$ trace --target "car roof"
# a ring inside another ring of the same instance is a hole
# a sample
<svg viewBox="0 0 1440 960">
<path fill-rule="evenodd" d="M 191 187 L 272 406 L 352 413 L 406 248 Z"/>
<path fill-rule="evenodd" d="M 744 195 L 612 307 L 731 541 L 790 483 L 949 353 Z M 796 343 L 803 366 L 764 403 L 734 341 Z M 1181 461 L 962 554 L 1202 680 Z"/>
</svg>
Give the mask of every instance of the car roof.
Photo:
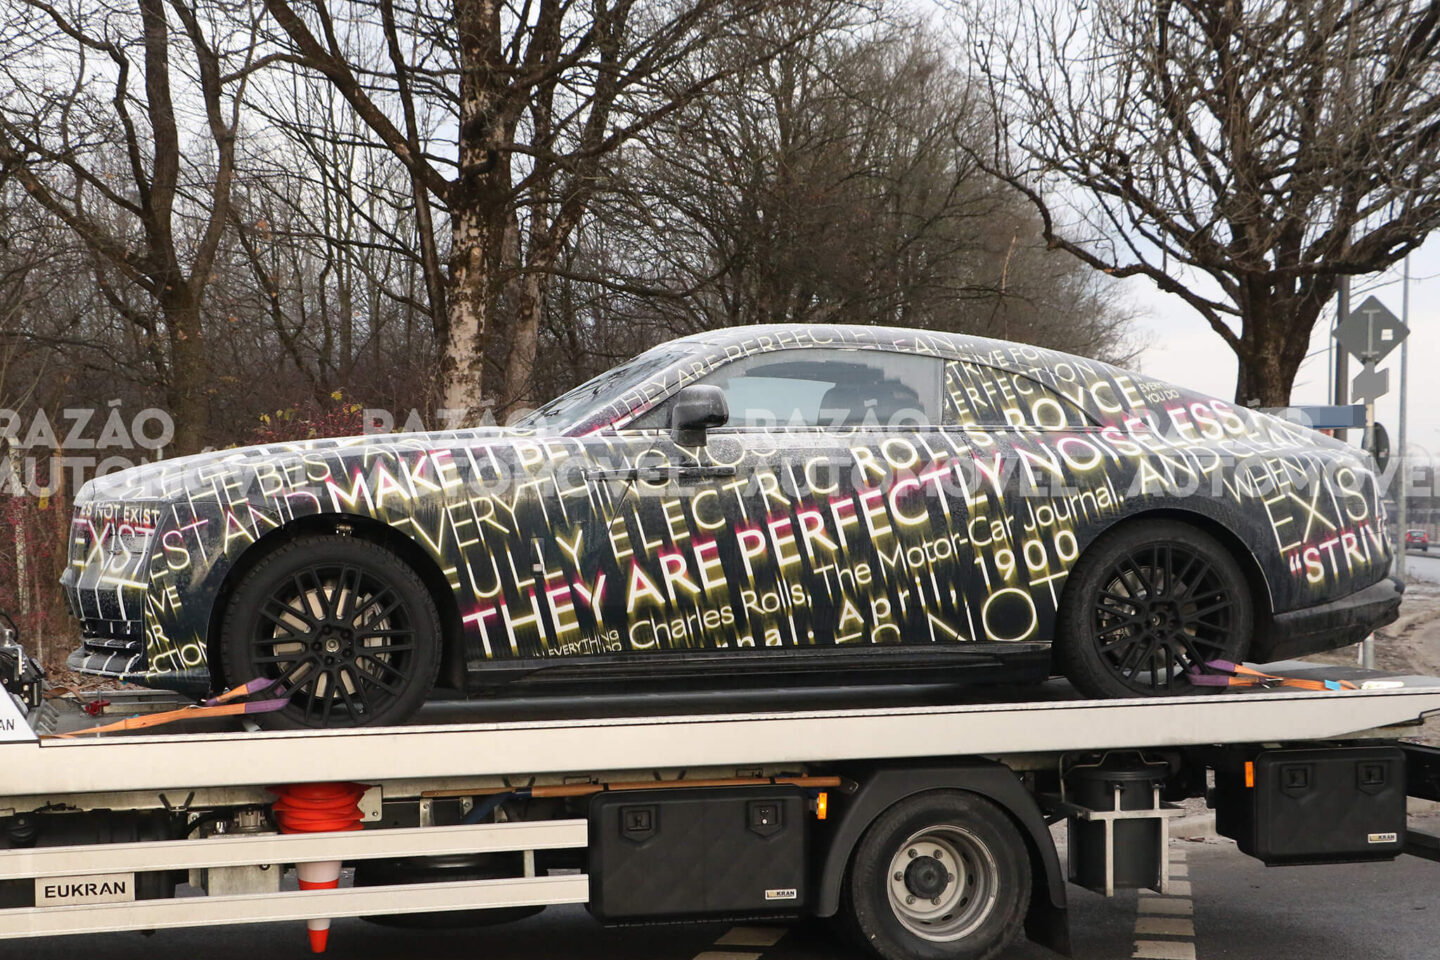
<svg viewBox="0 0 1440 960">
<path fill-rule="evenodd" d="M 773 323 L 722 328 L 699 332 L 665 342 L 658 347 L 679 347 L 709 362 L 726 362 L 744 356 L 790 349 L 872 349 L 925 355 L 984 364 L 1016 374 L 1032 373 L 1038 365 L 1068 363 L 1104 368 L 1118 374 L 1141 375 L 1100 360 L 1027 343 L 958 332 L 857 324 L 828 324 Z"/>
<path fill-rule="evenodd" d="M 828 324 L 770 323 L 711 329 L 674 339 L 671 343 L 722 347 L 746 344 L 759 344 L 758 349 L 784 349 L 796 347 L 865 347 L 913 349 L 918 340 L 928 344 L 950 344 L 957 348 L 987 350 L 995 348 L 1023 347 L 1029 349 L 1043 349 L 1031 345 L 968 334 L 901 327 L 838 323 Z"/>
</svg>

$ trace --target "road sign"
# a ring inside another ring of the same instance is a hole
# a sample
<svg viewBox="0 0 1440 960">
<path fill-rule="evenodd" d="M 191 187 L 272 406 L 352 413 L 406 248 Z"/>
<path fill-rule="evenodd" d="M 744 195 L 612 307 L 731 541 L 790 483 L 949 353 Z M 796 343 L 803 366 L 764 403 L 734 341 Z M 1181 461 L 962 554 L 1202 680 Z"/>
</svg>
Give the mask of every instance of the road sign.
<svg viewBox="0 0 1440 960">
<path fill-rule="evenodd" d="M 1318 430 L 1361 428 L 1365 426 L 1365 408 L 1363 404 L 1337 405 L 1310 405 L 1268 408 L 1261 408 L 1262 412 Z"/>
<path fill-rule="evenodd" d="M 1364 404 L 1370 402 L 1384 395 L 1389 389 L 1389 370 L 1376 370 L 1375 360 L 1367 360 L 1363 369 L 1353 380 L 1351 386 L 1351 398 Z"/>
<path fill-rule="evenodd" d="M 1352 309 L 1346 319 L 1335 332 L 1336 339 L 1345 350 L 1363 361 L 1378 361 L 1384 358 L 1408 336 L 1409 330 L 1402 321 L 1372 294 L 1357 308 Z"/>
</svg>

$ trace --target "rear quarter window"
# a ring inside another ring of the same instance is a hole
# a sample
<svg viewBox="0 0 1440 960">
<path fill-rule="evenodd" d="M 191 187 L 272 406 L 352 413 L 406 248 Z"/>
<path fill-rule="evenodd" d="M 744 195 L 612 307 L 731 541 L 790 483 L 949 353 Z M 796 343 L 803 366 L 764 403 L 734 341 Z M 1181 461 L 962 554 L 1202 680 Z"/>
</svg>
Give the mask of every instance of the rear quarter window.
<svg viewBox="0 0 1440 960">
<path fill-rule="evenodd" d="M 1053 430 L 1083 429 L 1095 425 L 1088 416 L 1074 403 L 1054 390 L 1028 377 L 991 366 L 964 361 L 947 361 L 944 366 L 944 424 L 953 426 Z"/>
</svg>

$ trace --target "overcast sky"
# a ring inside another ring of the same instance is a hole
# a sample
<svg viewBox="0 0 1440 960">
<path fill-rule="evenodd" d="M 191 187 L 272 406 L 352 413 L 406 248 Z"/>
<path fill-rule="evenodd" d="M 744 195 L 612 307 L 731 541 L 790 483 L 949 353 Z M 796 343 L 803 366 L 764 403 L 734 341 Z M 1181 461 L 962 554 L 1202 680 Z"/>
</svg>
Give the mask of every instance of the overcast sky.
<svg viewBox="0 0 1440 960">
<path fill-rule="evenodd" d="M 1201 317 L 1178 298 L 1158 291 L 1150 281 L 1134 278 L 1125 284 L 1141 328 L 1151 340 L 1138 363 L 1148 375 L 1228 399 L 1234 395 L 1237 366 L 1235 355 Z M 1440 455 L 1440 237 L 1433 236 L 1411 259 L 1408 418 L 1408 442 L 1412 456 Z M 1300 404 L 1327 403 L 1327 342 L 1334 309 L 1327 312 L 1313 334 L 1310 356 L 1300 370 L 1291 401 Z M 1373 293 L 1397 315 L 1401 315 L 1401 265 L 1382 275 L 1357 279 L 1352 286 L 1352 305 L 1357 305 Z M 1377 402 L 1377 419 L 1388 428 L 1393 446 L 1397 443 L 1400 352 L 1397 348 L 1380 366 L 1390 370 L 1390 394 Z M 1351 359 L 1350 377 L 1359 371 L 1359 362 Z M 1358 432 L 1352 433 L 1352 441 L 1359 443 Z"/>
</svg>

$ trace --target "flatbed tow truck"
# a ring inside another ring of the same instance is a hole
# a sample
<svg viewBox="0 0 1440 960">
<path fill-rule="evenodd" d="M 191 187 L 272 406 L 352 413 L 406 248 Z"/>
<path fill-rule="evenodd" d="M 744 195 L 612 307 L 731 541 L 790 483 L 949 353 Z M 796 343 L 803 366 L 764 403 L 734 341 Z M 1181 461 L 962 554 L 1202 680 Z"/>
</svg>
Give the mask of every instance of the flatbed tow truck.
<svg viewBox="0 0 1440 960">
<path fill-rule="evenodd" d="M 1440 860 L 1440 841 L 1406 827 L 1406 797 L 1440 800 L 1440 752 L 1402 739 L 1425 715 L 1440 712 L 1440 680 L 1290 663 L 1265 668 L 1278 676 L 1350 682 L 1356 689 L 1317 691 L 1260 687 L 1215 695 L 1116 701 L 1083 701 L 1061 683 L 964 702 L 780 709 L 754 705 L 698 712 L 533 709 L 526 719 L 454 717 L 435 704 L 413 725 L 384 729 L 266 732 L 242 721 L 69 739 L 50 736 L 95 721 L 26 690 L 0 696 L 0 939 L 276 921 L 309 921 L 313 946 L 324 949 L 326 918 L 379 916 L 417 924 L 513 918 L 553 904 L 583 904 L 604 923 L 837 916 L 886 960 L 994 956 L 1019 934 L 1068 954 L 1067 881 L 1108 894 L 1125 887 L 1167 890 L 1167 824 L 1184 798 L 1205 796 L 1242 851 L 1272 864 L 1389 860 L 1405 853 Z M 289 890 L 280 880 L 291 866 L 336 873 L 341 863 L 355 867 L 353 885 Z M 114 692 L 103 712 L 110 718 L 174 706 L 152 693 Z M 284 812 L 308 798 L 340 796 L 341 820 L 299 823 Z M 1065 867 L 1049 826 L 1069 821 Z M 175 898 L 175 886 L 187 880 L 207 895 Z"/>
</svg>

